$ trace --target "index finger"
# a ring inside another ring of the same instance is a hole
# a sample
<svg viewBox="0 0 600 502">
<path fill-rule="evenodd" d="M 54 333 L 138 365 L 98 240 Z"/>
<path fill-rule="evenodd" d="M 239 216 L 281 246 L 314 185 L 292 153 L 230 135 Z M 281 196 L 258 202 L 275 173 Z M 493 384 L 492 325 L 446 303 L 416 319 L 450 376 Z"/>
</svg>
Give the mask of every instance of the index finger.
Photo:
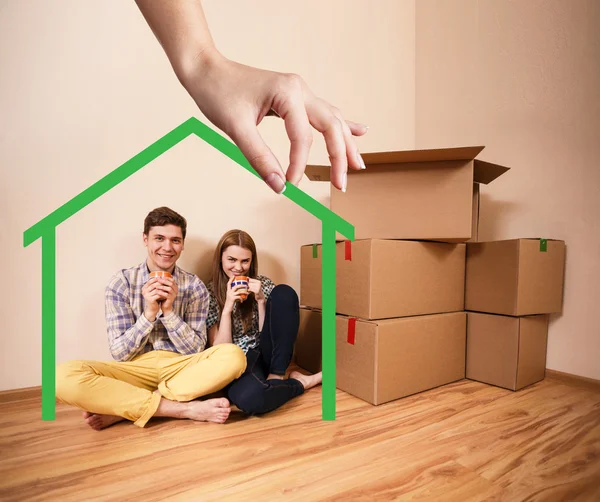
<svg viewBox="0 0 600 502">
<path fill-rule="evenodd" d="M 316 129 L 323 134 L 331 163 L 331 182 L 335 187 L 344 192 L 346 191 L 348 161 L 346 148 L 341 121 L 335 115 L 331 110 L 330 106 L 321 100 L 318 100 L 307 108 L 310 124 Z"/>
</svg>

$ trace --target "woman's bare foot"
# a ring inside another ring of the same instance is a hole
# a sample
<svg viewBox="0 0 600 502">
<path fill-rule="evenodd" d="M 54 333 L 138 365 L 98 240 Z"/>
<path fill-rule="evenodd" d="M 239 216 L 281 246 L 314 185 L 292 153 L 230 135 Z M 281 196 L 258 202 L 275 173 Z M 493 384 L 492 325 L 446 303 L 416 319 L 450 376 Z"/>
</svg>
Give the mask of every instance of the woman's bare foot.
<svg viewBox="0 0 600 502">
<path fill-rule="evenodd" d="M 207 421 L 217 423 L 224 423 L 227 419 L 231 410 L 229 401 L 225 398 L 217 398 L 201 401 L 192 401 L 187 403 L 188 409 L 185 414 L 185 417 L 197 421 Z"/>
<path fill-rule="evenodd" d="M 289 377 L 297 380 L 301 382 L 305 390 L 307 390 L 321 383 L 322 381 L 322 372 L 319 372 L 313 375 L 305 375 L 297 371 L 292 371 Z"/>
<path fill-rule="evenodd" d="M 114 424 L 124 420 L 124 418 L 119 416 L 96 414 L 85 411 L 83 413 L 83 417 L 86 423 L 93 429 L 98 431 L 108 427 Z"/>
</svg>

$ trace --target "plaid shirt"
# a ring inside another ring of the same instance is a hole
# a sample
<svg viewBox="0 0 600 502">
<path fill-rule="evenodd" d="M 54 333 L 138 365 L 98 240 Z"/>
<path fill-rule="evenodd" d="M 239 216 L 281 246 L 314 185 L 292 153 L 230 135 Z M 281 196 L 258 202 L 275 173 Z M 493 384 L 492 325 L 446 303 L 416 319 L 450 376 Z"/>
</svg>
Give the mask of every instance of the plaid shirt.
<svg viewBox="0 0 600 502">
<path fill-rule="evenodd" d="M 145 302 L 142 293 L 142 287 L 148 281 L 149 271 L 145 261 L 138 266 L 122 270 L 114 275 L 105 291 L 105 311 L 110 351 L 116 361 L 129 361 L 141 354 L 154 350 L 162 350 L 186 354 L 191 354 L 203 351 L 207 341 L 206 320 L 209 302 L 209 296 L 206 286 L 196 275 L 186 272 L 175 265 L 173 275 L 178 287 L 178 293 L 173 305 L 173 311 L 166 316 L 159 312 L 154 322 L 150 322 L 143 314 Z"/>
<path fill-rule="evenodd" d="M 233 308 L 232 317 L 232 342 L 237 345 L 246 353 L 250 349 L 258 346 L 260 339 L 258 303 L 254 302 L 252 321 L 251 325 L 245 333 L 244 330 L 241 316 L 236 303 Z M 210 295 L 210 303 L 207 321 L 207 329 L 218 323 L 220 316 L 218 304 L 212 288 L 212 281 L 207 284 Z M 261 289 L 267 301 L 275 285 L 270 279 L 264 276 L 258 275 L 256 279 L 261 281 Z"/>
</svg>

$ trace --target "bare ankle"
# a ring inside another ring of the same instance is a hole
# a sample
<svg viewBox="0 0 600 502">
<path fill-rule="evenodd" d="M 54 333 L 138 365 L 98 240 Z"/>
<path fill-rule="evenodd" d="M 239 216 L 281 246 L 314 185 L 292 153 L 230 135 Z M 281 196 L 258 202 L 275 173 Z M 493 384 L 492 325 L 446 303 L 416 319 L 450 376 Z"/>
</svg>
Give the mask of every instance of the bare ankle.
<svg viewBox="0 0 600 502">
<path fill-rule="evenodd" d="M 172 408 L 174 412 L 172 418 L 190 419 L 191 411 L 191 407 L 189 402 L 176 402 L 176 405 Z"/>
<path fill-rule="evenodd" d="M 283 375 L 281 375 L 273 374 L 272 373 L 268 375 L 267 380 L 274 379 L 282 380 L 286 377 Z"/>
<path fill-rule="evenodd" d="M 313 375 L 305 375 L 297 371 L 293 371 L 290 375 L 290 378 L 296 379 L 301 383 L 305 390 L 307 390 L 321 383 L 322 381 L 322 373 L 320 372 Z"/>
<path fill-rule="evenodd" d="M 189 418 L 191 410 L 190 404 L 187 402 L 182 402 L 172 401 L 162 397 L 160 403 L 154 416 L 160 417 L 183 418 Z"/>
</svg>

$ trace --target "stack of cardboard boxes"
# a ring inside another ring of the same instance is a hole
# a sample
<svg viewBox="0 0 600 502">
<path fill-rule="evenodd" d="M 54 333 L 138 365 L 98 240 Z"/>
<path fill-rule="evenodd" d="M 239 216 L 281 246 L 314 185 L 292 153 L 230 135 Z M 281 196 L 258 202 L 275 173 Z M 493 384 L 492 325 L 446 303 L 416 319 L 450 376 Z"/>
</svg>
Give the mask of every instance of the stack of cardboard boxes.
<svg viewBox="0 0 600 502">
<path fill-rule="evenodd" d="M 478 265 L 477 261 L 467 262 L 467 241 L 477 241 L 479 214 L 479 187 L 492 181 L 509 169 L 475 159 L 484 147 L 444 149 L 363 154 L 368 170 L 349 172 L 347 193 L 331 190 L 331 209 L 355 226 L 355 242 L 344 241 L 336 243 L 336 349 L 337 387 L 373 404 L 380 404 L 464 378 L 467 361 L 480 362 L 486 355 L 467 356 L 467 316 L 478 315 L 465 312 L 465 292 L 477 298 L 481 282 L 473 281 L 473 287 L 465 289 L 466 263 Z M 301 248 L 301 324 L 296 349 L 296 363 L 312 373 L 321 370 L 321 244 L 311 244 Z M 313 181 L 329 181 L 329 166 L 308 166 L 305 173 Z M 474 378 L 479 378 L 478 363 L 474 363 Z M 492 347 L 484 340 L 478 346 Z M 474 303 L 471 310 L 479 310 Z"/>
<path fill-rule="evenodd" d="M 517 239 L 502 241 L 467 244 L 466 281 L 466 291 L 465 306 L 468 311 L 466 378 L 516 390 L 541 380 L 545 377 L 547 339 L 549 314 L 562 311 L 565 256 L 565 243 L 561 241 L 541 239 Z"/>
</svg>

